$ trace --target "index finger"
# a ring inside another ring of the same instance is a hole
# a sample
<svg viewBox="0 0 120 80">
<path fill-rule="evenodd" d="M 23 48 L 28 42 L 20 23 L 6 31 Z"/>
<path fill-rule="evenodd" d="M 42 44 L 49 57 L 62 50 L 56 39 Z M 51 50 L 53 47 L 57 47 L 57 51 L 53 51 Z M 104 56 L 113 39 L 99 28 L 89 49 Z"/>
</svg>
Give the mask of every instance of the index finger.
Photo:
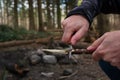
<svg viewBox="0 0 120 80">
<path fill-rule="evenodd" d="M 69 43 L 71 39 L 72 35 L 74 32 L 70 29 L 65 29 L 62 37 L 62 41 L 65 42 Z"/>
<path fill-rule="evenodd" d="M 85 35 L 88 30 L 89 29 L 86 29 L 82 27 L 83 28 L 81 28 L 72 36 L 71 41 L 72 46 L 73 45 Z"/>
</svg>

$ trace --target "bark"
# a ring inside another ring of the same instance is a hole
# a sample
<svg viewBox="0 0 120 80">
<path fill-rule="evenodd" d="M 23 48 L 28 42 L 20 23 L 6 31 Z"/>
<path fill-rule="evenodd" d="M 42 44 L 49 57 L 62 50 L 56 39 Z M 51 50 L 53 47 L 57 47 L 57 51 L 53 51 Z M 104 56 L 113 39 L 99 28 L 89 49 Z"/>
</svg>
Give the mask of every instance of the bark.
<svg viewBox="0 0 120 80">
<path fill-rule="evenodd" d="M 69 1 L 65 0 L 65 5 L 66 5 L 65 10 L 66 16 L 68 13 L 68 2 Z"/>
<path fill-rule="evenodd" d="M 69 10 L 70 10 L 77 6 L 77 0 L 70 0 L 69 2 L 68 0 Z"/>
<path fill-rule="evenodd" d="M 50 0 L 46 0 L 47 5 L 46 9 L 47 7 L 47 25 L 48 29 L 51 29 L 52 27 L 52 23 L 51 25 L 52 21 L 52 20 L 50 8 Z"/>
<path fill-rule="evenodd" d="M 43 25 L 43 21 L 42 12 L 41 3 L 42 5 L 41 0 L 37 0 L 38 6 L 38 15 L 39 27 L 39 31 L 44 31 Z"/>
<path fill-rule="evenodd" d="M 29 29 L 31 30 L 35 30 L 35 26 L 34 17 L 33 4 L 33 0 L 28 0 L 29 4 Z"/>
<path fill-rule="evenodd" d="M 14 28 L 17 28 L 18 26 L 18 11 L 17 9 L 18 5 L 17 7 L 18 3 L 18 0 L 14 0 Z"/>
<path fill-rule="evenodd" d="M 0 10 L 1 8 L 0 17 L 0 22 L 2 25 L 2 10 L 3 12 L 2 7 L 2 0 L 0 2 Z"/>
<path fill-rule="evenodd" d="M 98 16 L 97 17 L 97 30 L 99 34 L 99 36 L 101 36 L 106 32 L 110 31 L 109 23 L 109 19 L 108 16 L 102 14 Z"/>
<path fill-rule="evenodd" d="M 57 10 L 57 27 L 60 28 L 61 28 L 61 13 L 60 4 L 60 0 L 56 0 Z"/>
<path fill-rule="evenodd" d="M 55 16 L 54 18 L 55 14 L 55 0 L 53 0 L 52 5 L 52 15 L 53 15 L 52 19 L 53 29 L 55 26 Z"/>
<path fill-rule="evenodd" d="M 13 47 L 14 46 L 27 45 L 28 44 L 29 45 L 33 43 L 37 43 L 46 44 L 49 42 L 50 38 L 50 37 L 46 38 L 42 38 L 31 40 L 22 40 L 14 41 L 4 42 L 0 42 L 0 48 Z"/>
<path fill-rule="evenodd" d="M 8 12 L 9 8 L 8 10 L 9 4 L 8 6 L 9 1 L 7 0 L 6 5 L 7 5 L 6 10 L 6 16 L 7 20 L 6 23 L 9 24 L 9 10 Z"/>
<path fill-rule="evenodd" d="M 25 25 L 27 25 L 26 22 L 25 18 L 26 20 L 26 16 L 25 5 L 24 4 L 25 0 L 22 0 L 22 9 L 21 18 L 21 22 L 22 26 L 28 27 Z"/>
</svg>

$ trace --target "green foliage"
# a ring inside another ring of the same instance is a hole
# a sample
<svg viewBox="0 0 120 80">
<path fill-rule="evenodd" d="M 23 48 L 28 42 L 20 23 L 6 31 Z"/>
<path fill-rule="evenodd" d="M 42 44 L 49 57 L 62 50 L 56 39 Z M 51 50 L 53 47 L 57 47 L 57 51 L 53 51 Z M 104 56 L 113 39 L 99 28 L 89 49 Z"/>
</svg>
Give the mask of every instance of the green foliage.
<svg viewBox="0 0 120 80">
<path fill-rule="evenodd" d="M 6 80 L 8 73 L 5 68 L 4 68 L 2 72 L 1 71 L 0 80 Z"/>
<path fill-rule="evenodd" d="M 0 41 L 6 41 L 14 39 L 19 39 L 19 37 L 18 37 L 16 33 L 15 35 L 15 30 L 14 30 L 10 27 L 9 27 L 6 25 L 0 25 Z"/>
<path fill-rule="evenodd" d="M 12 27 L 5 25 L 0 25 L 0 42 L 6 41 L 17 40 L 30 39 L 40 38 L 43 37 L 41 38 L 49 36 L 50 34 L 51 33 L 43 32 L 29 31 L 23 28 L 13 29 Z"/>
<path fill-rule="evenodd" d="M 78 0 L 78 4 L 76 5 L 80 6 L 82 1 L 83 0 Z"/>
</svg>

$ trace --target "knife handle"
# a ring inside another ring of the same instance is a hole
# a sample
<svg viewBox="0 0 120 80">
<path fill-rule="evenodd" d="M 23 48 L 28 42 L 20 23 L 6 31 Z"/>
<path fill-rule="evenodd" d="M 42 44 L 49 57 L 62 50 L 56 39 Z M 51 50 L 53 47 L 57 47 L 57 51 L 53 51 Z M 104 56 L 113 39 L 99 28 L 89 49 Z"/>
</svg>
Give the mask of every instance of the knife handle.
<svg viewBox="0 0 120 80">
<path fill-rule="evenodd" d="M 95 51 L 90 51 L 86 49 L 76 49 L 72 51 L 72 54 L 80 54 L 84 53 L 89 54 L 91 54 Z"/>
</svg>

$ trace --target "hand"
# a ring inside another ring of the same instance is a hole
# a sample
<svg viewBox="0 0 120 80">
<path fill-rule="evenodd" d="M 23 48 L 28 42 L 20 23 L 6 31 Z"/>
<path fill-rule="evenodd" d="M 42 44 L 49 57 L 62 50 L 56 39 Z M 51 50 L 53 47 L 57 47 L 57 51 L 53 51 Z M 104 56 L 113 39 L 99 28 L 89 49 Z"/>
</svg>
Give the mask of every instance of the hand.
<svg viewBox="0 0 120 80">
<path fill-rule="evenodd" d="M 86 20 L 87 19 L 82 16 L 78 15 L 74 15 L 72 16 L 71 16 L 65 19 L 62 23 L 63 29 L 64 29 L 64 33 L 62 39 L 63 42 L 65 42 L 73 44 L 73 45 L 80 39 L 85 35 L 88 30 L 89 26 L 89 22 Z"/>
<path fill-rule="evenodd" d="M 106 33 L 92 44 L 92 45 L 87 48 L 89 50 L 96 50 L 92 53 L 94 54 L 92 55 L 94 60 L 99 61 L 97 60 L 103 59 L 105 61 L 110 62 L 111 65 L 114 66 L 118 67 L 120 70 L 120 31 L 112 31 L 114 32 L 110 32 Z"/>
</svg>

